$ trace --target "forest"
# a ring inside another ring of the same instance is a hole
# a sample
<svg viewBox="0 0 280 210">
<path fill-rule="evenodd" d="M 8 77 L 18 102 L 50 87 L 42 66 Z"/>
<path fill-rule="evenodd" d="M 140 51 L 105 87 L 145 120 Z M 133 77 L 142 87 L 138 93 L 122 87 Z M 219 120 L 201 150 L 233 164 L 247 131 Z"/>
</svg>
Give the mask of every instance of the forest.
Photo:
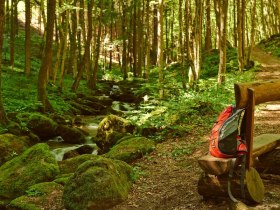
<svg viewBox="0 0 280 210">
<path fill-rule="evenodd" d="M 202 198 L 196 192 L 196 185 L 190 183 L 186 177 L 197 180 L 201 172 L 197 165 L 195 155 L 207 152 L 207 138 L 218 113 L 227 105 L 235 103 L 233 84 L 238 83 L 279 78 L 278 61 L 280 54 L 280 0 L 125 0 L 0 0 L 0 190 L 0 209 L 140 209 L 186 209 L 224 209 L 229 201 L 217 203 L 201 202 Z M 182 192 L 176 191 L 177 199 L 169 202 L 162 192 L 153 198 L 153 189 L 147 187 L 147 191 L 135 190 L 145 188 L 144 183 L 169 195 L 178 184 L 172 178 L 177 170 L 181 172 L 181 186 L 190 197 L 189 201 Z M 271 197 L 269 204 L 275 204 L 280 198 L 280 192 L 276 191 Z M 258 76 L 264 71 L 269 72 L 267 77 Z M 161 188 L 160 180 L 165 181 L 167 186 Z M 265 68 L 271 64 L 273 71 Z M 168 172 L 167 178 L 162 177 Z"/>
</svg>

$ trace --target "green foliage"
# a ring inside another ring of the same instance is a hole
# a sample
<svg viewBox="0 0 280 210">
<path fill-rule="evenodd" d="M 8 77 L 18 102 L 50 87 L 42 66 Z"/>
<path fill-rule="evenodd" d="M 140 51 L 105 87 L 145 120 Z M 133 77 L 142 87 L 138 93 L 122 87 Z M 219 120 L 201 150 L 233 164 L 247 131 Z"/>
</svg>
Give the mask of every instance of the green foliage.
<svg viewBox="0 0 280 210">
<path fill-rule="evenodd" d="M 275 56 L 280 57 L 280 36 L 279 34 L 275 34 L 277 35 L 274 35 L 265 40 L 262 40 L 259 44 L 260 47 L 267 52 L 270 53 Z"/>
<path fill-rule="evenodd" d="M 131 178 L 133 182 L 137 181 L 138 179 L 146 175 L 147 173 L 145 170 L 144 171 L 140 165 L 135 165 L 133 168 L 133 172 L 131 174 Z"/>
<path fill-rule="evenodd" d="M 34 197 L 43 195 L 43 193 L 38 190 L 33 188 L 30 188 L 25 192 L 27 196 Z"/>
</svg>

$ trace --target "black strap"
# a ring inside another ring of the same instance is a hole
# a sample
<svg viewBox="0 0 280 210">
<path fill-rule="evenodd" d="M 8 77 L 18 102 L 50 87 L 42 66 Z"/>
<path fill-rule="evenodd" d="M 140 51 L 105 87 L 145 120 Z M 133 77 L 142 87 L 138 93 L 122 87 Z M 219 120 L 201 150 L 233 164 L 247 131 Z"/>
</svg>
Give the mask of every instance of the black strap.
<svg viewBox="0 0 280 210">
<path fill-rule="evenodd" d="M 243 199 L 245 199 L 245 186 L 244 182 L 245 180 L 245 176 L 246 166 L 245 168 L 246 164 L 246 155 L 242 155 L 241 170 L 240 182 L 241 188 L 241 194 Z"/>
<path fill-rule="evenodd" d="M 235 166 L 236 158 L 232 158 L 231 161 L 231 165 L 229 173 L 228 184 L 228 194 L 230 198 L 233 202 L 238 202 L 238 200 L 232 195 L 231 188 L 231 182 L 233 175 L 234 168 Z"/>
</svg>

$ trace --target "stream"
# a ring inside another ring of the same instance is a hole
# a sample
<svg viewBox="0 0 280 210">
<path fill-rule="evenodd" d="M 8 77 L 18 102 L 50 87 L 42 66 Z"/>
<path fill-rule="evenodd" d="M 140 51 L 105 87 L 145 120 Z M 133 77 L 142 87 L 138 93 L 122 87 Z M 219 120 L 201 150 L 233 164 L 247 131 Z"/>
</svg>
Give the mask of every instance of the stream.
<svg viewBox="0 0 280 210">
<path fill-rule="evenodd" d="M 93 148 L 93 150 L 92 154 L 96 154 L 96 156 L 98 152 L 97 150 L 97 146 L 93 141 L 92 139 L 96 137 L 97 133 L 98 126 L 101 121 L 105 116 L 81 116 L 82 121 L 82 125 L 80 126 L 75 126 L 78 128 L 89 134 L 86 138 L 86 142 L 83 144 L 73 144 L 65 143 L 62 138 L 62 137 L 58 136 L 54 138 L 47 141 L 47 143 L 50 147 L 52 151 L 52 153 L 55 157 L 57 161 L 62 161 L 64 156 L 67 152 L 75 150 L 82 147 L 86 145 L 92 148 Z"/>
<path fill-rule="evenodd" d="M 101 115 L 98 116 L 80 116 L 81 120 L 81 126 L 75 126 L 89 135 L 86 138 L 86 142 L 83 144 L 73 144 L 65 143 L 62 138 L 63 137 L 58 136 L 54 138 L 47 141 L 47 143 L 50 147 L 52 151 L 52 153 L 55 157 L 57 161 L 62 161 L 64 157 L 65 154 L 71 151 L 76 150 L 86 145 L 91 148 L 93 148 L 92 154 L 98 154 L 98 148 L 96 144 L 95 144 L 93 140 L 96 136 L 99 123 L 107 116 Z M 111 108 L 117 112 L 123 112 L 121 113 L 129 112 L 135 109 L 132 104 L 120 102 L 118 101 L 114 101 Z"/>
</svg>

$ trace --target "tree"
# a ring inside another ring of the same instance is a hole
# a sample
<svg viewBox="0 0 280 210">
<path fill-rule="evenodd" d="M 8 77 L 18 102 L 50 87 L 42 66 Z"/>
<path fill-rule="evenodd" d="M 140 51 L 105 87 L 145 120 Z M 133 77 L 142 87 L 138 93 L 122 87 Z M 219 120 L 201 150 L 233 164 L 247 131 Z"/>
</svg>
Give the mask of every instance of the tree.
<svg viewBox="0 0 280 210">
<path fill-rule="evenodd" d="M 53 38 L 54 24 L 55 18 L 56 4 L 56 0 L 48 0 L 47 11 L 47 16 L 46 37 L 46 42 L 45 47 L 43 53 L 43 57 L 38 77 L 38 83 L 37 88 L 38 86 L 38 92 L 37 94 L 38 100 L 42 107 L 42 112 L 51 111 L 52 113 L 53 109 L 53 108 L 50 103 L 47 96 L 47 91 L 46 89 L 48 81 L 48 72 L 51 67 L 52 63 L 52 48 Z"/>
<path fill-rule="evenodd" d="M 237 0 L 237 14 L 239 14 L 237 17 L 237 29 L 238 39 L 237 43 L 238 49 L 238 57 L 239 71 L 243 71 L 244 70 L 245 54 L 245 9 L 246 7 L 245 0 Z"/>
<path fill-rule="evenodd" d="M 87 73 L 88 72 L 90 67 L 90 49 L 92 38 L 92 14 L 93 4 L 93 0 L 89 0 L 88 3 L 88 11 L 87 15 L 88 19 L 88 26 L 86 42 L 84 51 L 85 50 L 82 63 L 81 64 L 80 68 L 74 82 L 71 87 L 72 91 L 76 92 L 77 90 L 84 71 L 85 69 Z M 84 25 L 84 23 L 81 24 Z"/>
<path fill-rule="evenodd" d="M 219 60 L 219 64 L 218 81 L 218 85 L 221 85 L 225 80 L 226 64 L 226 60 L 227 42 L 227 18 L 228 4 L 228 0 L 218 0 L 220 1 L 219 4 L 220 8 L 219 9 L 220 15 L 219 13 L 220 21 L 219 20 L 220 24 L 219 30 L 220 28 L 220 33 L 219 46 L 220 46 L 219 53 L 220 51 Z"/>
<path fill-rule="evenodd" d="M 2 77 L 2 55 L 3 43 L 4 25 L 4 20 L 5 16 L 4 15 L 5 3 L 4 1 L 0 1 L 0 124 L 5 125 L 9 124 L 8 123 L 8 119 L 5 112 L 2 99 L 2 81 L 1 83 Z"/>
<path fill-rule="evenodd" d="M 164 66 L 163 49 L 164 46 L 163 41 L 163 23 L 164 5 L 164 0 L 159 0 L 159 6 L 157 15 L 158 19 L 158 41 L 157 56 L 157 60 L 159 75 L 159 95 L 160 99 L 163 99 L 164 97 L 164 75 L 163 70 Z"/>
<path fill-rule="evenodd" d="M 30 75 L 31 63 L 31 32 L 31 26 L 30 28 L 31 20 L 31 7 L 30 0 L 26 0 L 25 3 L 25 73 L 28 77 Z"/>
</svg>

